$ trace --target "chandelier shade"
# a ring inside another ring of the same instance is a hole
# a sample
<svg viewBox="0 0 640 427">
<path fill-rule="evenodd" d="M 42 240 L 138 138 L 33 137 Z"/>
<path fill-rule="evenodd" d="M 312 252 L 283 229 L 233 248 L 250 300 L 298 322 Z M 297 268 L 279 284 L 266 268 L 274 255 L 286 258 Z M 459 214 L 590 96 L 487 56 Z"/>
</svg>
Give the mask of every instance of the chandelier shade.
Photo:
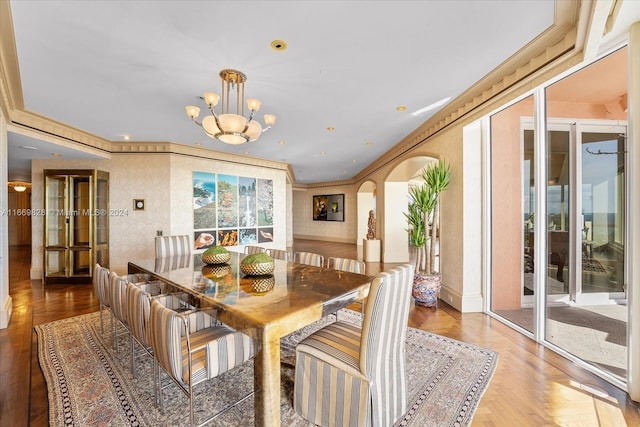
<svg viewBox="0 0 640 427">
<path fill-rule="evenodd" d="M 276 117 L 271 114 L 264 114 L 265 129 L 253 116 L 261 108 L 261 100 L 250 98 L 245 101 L 250 113 L 248 119 L 244 115 L 244 83 L 246 79 L 246 75 L 239 71 L 230 69 L 225 69 L 220 72 L 222 90 L 221 95 L 211 92 L 205 92 L 201 98 L 206 104 L 210 114 L 203 118 L 202 123 L 197 120 L 200 113 L 200 108 L 193 106 L 185 106 L 187 116 L 196 124 L 202 127 L 206 135 L 213 139 L 216 139 L 228 144 L 235 145 L 256 141 L 264 131 L 268 130 L 275 122 Z M 232 104 L 231 93 L 235 93 L 235 112 L 231 112 L 230 108 Z M 213 108 L 221 102 L 220 114 Z"/>
</svg>

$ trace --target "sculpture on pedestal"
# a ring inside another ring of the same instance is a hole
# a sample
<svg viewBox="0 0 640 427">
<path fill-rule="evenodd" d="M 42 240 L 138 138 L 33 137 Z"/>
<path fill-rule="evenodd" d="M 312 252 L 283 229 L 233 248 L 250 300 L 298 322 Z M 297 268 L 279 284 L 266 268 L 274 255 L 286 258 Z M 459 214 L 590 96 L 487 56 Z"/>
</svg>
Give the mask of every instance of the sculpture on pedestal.
<svg viewBox="0 0 640 427">
<path fill-rule="evenodd" d="M 367 240 L 371 240 L 375 239 L 375 228 L 376 226 L 374 212 L 375 211 L 371 210 L 369 212 L 368 227 Z"/>
</svg>

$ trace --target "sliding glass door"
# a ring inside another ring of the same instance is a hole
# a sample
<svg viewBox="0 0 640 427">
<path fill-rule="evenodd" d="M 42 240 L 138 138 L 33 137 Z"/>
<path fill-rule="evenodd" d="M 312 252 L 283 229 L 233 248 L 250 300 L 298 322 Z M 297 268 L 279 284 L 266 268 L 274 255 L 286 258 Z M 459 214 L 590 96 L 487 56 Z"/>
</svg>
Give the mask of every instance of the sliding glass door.
<svg viewBox="0 0 640 427">
<path fill-rule="evenodd" d="M 620 384 L 627 380 L 627 300 L 625 279 L 626 235 L 626 150 L 626 49 L 622 49 L 497 112 L 490 117 L 491 219 L 490 311 L 538 341 L 583 364 L 614 383 Z"/>
</svg>

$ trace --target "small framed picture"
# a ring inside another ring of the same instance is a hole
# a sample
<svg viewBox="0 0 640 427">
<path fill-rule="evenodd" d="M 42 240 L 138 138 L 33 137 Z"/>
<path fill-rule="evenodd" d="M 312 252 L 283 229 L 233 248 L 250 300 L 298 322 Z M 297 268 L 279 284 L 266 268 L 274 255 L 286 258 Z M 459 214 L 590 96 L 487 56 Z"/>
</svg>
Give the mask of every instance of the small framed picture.
<svg viewBox="0 0 640 427">
<path fill-rule="evenodd" d="M 133 202 L 133 209 L 136 210 L 144 210 L 145 208 L 145 200 L 143 199 L 134 199 Z"/>
</svg>

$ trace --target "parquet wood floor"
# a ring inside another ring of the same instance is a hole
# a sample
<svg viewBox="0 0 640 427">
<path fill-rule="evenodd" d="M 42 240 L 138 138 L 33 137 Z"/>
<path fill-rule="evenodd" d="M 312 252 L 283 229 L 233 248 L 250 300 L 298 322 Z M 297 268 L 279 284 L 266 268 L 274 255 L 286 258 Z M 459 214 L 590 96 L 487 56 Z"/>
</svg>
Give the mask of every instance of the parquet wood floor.
<svg viewBox="0 0 640 427">
<path fill-rule="evenodd" d="M 409 325 L 459 340 L 493 349 L 500 354 L 497 370 L 477 409 L 472 426 L 640 426 L 640 404 L 631 401 L 627 394 L 485 314 L 477 313 L 462 314 L 442 301 L 438 309 L 417 307 L 411 307 Z M 18 246 L 10 249 L 10 294 L 13 300 L 13 314 L 9 328 L 0 331 L 0 427 L 48 426 L 48 409 L 46 387 L 37 359 L 36 340 L 33 330 L 34 325 L 98 310 L 98 303 L 90 285 L 49 285 L 45 288 L 37 281 L 29 281 L 30 247 Z M 356 245 L 296 240 L 292 250 L 316 252 L 326 256 L 357 258 Z M 367 274 L 374 274 L 393 265 L 367 263 Z"/>
</svg>

